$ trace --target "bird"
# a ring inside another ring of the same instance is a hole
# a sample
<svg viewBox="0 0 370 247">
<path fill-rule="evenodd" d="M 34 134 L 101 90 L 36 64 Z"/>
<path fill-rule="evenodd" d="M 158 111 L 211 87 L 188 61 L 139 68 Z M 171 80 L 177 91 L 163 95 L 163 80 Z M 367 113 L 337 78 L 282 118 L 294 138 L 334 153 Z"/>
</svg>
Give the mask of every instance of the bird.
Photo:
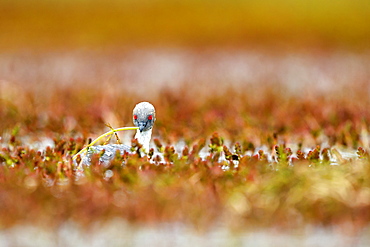
<svg viewBox="0 0 370 247">
<path fill-rule="evenodd" d="M 138 127 L 137 131 L 134 137 L 142 146 L 146 154 L 149 150 L 149 144 L 151 139 L 153 126 L 156 119 L 156 114 L 154 106 L 148 102 L 140 102 L 134 107 L 133 112 L 133 122 L 136 127 Z M 85 165 L 91 165 L 91 159 L 93 154 L 103 152 L 102 156 L 100 157 L 99 162 L 101 165 L 108 166 L 110 162 L 115 156 L 116 152 L 119 151 L 122 155 L 126 152 L 130 153 L 131 147 L 127 145 L 121 144 L 108 144 L 104 145 L 90 146 L 85 156 L 82 157 L 80 164 Z"/>
</svg>

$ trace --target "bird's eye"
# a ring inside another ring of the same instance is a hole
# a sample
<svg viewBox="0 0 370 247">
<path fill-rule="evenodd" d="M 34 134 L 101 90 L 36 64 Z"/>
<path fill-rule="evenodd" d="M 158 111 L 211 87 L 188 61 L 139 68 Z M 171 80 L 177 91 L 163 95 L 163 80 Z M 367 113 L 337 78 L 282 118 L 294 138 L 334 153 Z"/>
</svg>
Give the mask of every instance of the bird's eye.
<svg viewBox="0 0 370 247">
<path fill-rule="evenodd" d="M 138 118 L 137 115 L 135 115 L 132 117 L 136 120 Z"/>
<path fill-rule="evenodd" d="M 152 114 L 151 116 L 150 114 L 148 117 L 148 120 L 152 120 L 153 118 Z"/>
</svg>

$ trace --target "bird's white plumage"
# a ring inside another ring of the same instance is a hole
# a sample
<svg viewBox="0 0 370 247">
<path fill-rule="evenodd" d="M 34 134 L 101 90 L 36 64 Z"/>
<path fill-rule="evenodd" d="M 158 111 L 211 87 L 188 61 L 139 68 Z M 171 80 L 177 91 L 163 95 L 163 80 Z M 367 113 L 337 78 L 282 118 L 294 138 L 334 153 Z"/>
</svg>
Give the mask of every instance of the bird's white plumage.
<svg viewBox="0 0 370 247">
<path fill-rule="evenodd" d="M 149 151 L 149 146 L 152 134 L 152 129 L 149 129 L 149 130 L 141 132 L 138 129 L 137 131 L 134 138 L 137 139 L 140 144 L 142 144 L 144 150 L 147 152 Z"/>
</svg>

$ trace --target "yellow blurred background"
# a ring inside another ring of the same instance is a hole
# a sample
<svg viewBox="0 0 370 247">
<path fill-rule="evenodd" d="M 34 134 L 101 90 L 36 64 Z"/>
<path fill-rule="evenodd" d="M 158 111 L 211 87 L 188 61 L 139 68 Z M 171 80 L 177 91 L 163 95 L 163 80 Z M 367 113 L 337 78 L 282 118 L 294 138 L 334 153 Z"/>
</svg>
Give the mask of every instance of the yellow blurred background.
<svg viewBox="0 0 370 247">
<path fill-rule="evenodd" d="M 167 0 L 126 0 L 122 1 L 84 0 L 65 0 L 61 1 L 49 0 L 28 1 L 24 0 L 0 0 L 0 50 L 47 49 L 53 49 L 90 48 L 94 49 L 107 48 L 117 48 L 149 46 L 173 46 L 198 47 L 210 46 L 247 47 L 253 46 L 276 47 L 318 47 L 322 48 L 339 47 L 354 49 L 369 49 L 370 39 L 370 1 L 364 0 L 342 0 L 338 1 L 324 0 L 313 0 L 309 1 L 295 0 L 276 1 L 272 0 L 212 0 L 201 1 L 197 0 L 171 1 Z"/>
</svg>

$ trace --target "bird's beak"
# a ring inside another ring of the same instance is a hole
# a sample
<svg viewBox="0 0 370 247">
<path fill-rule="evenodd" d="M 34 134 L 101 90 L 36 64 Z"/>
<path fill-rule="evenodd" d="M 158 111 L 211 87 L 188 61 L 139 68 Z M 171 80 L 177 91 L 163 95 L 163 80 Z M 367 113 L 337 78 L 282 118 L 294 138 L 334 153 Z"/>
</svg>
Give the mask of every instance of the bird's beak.
<svg viewBox="0 0 370 247">
<path fill-rule="evenodd" d="M 141 133 L 146 127 L 147 123 L 146 121 L 145 121 L 140 121 L 139 123 L 138 121 L 138 125 L 137 128 L 138 126 Z"/>
</svg>

